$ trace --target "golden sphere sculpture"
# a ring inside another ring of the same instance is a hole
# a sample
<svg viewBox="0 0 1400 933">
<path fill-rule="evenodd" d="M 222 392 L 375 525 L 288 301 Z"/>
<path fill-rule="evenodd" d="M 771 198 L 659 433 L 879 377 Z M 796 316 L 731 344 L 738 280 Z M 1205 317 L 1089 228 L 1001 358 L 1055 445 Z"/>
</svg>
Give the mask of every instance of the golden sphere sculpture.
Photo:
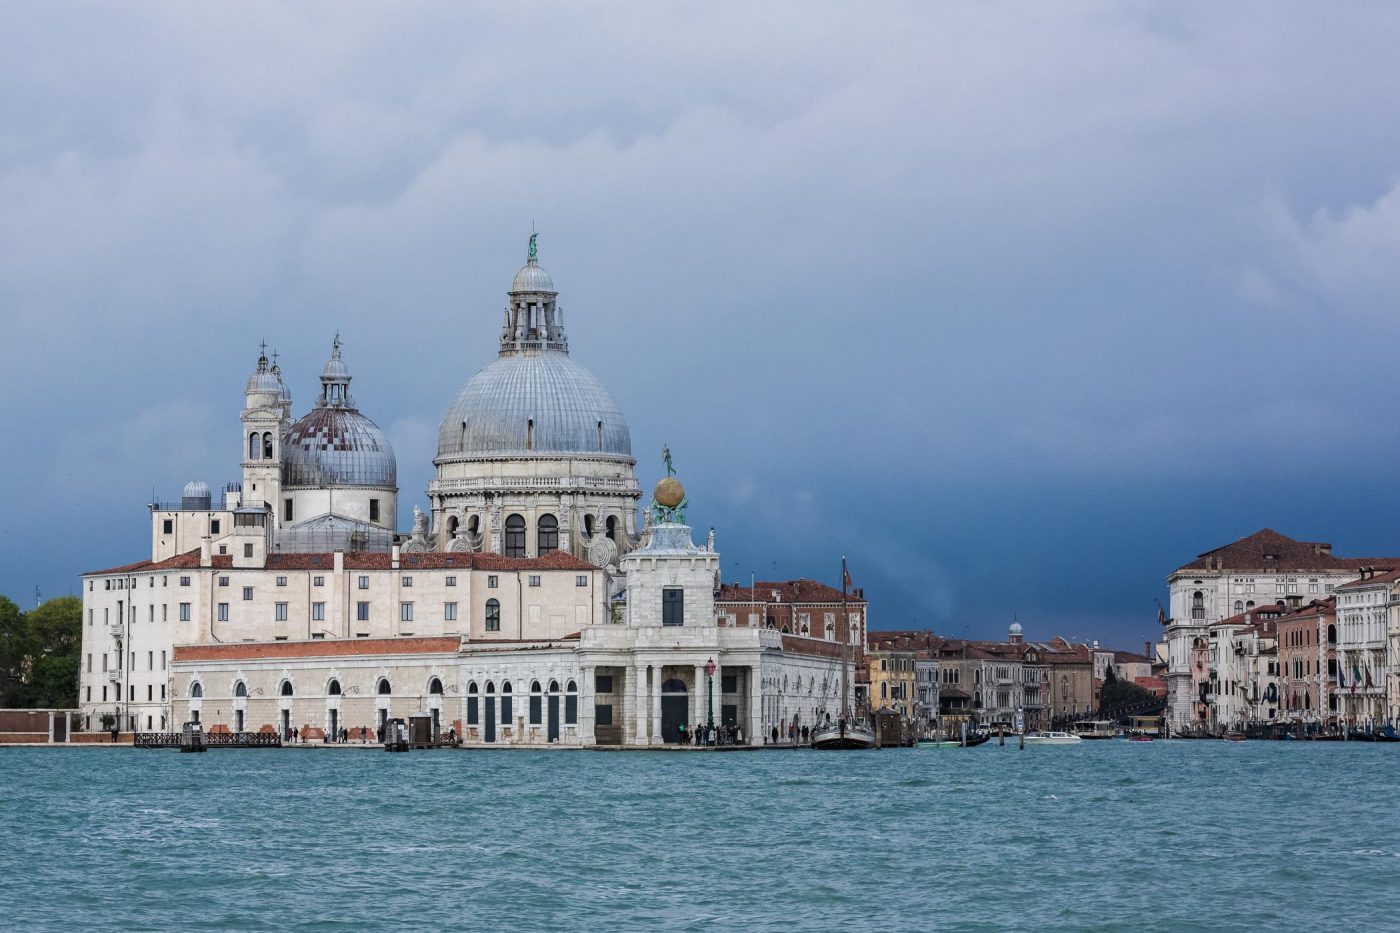
<svg viewBox="0 0 1400 933">
<path fill-rule="evenodd" d="M 654 499 L 661 506 L 668 509 L 676 509 L 685 499 L 685 491 L 683 485 L 674 476 L 667 476 L 658 482 L 654 491 Z"/>
</svg>

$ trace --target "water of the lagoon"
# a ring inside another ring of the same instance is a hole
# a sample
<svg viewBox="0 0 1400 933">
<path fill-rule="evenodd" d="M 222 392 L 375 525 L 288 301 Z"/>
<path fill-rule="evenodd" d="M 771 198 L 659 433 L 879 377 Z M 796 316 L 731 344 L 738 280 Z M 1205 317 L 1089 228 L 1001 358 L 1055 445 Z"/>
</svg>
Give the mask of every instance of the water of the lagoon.
<svg viewBox="0 0 1400 933">
<path fill-rule="evenodd" d="M 477 929 L 1084 930 L 1394 929 L 1400 926 L 1400 746 L 1271 742 L 1108 742 L 1071 747 L 892 750 L 851 753 L 776 751 L 749 753 L 426 752 L 225 750 L 196 755 L 128 749 L 0 749 L 0 924 L 11 930 L 238 930 Z"/>
</svg>

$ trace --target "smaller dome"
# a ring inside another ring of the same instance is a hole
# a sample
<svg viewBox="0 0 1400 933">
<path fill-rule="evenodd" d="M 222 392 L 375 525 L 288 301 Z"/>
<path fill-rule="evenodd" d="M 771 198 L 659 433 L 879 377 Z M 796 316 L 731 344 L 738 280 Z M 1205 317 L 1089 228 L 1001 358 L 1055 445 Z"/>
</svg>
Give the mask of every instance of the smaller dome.
<svg viewBox="0 0 1400 933">
<path fill-rule="evenodd" d="M 204 498 L 210 496 L 210 488 L 207 483 L 200 481 L 192 481 L 186 484 L 182 492 L 182 498 Z"/>
<path fill-rule="evenodd" d="M 349 377 L 348 367 L 340 356 L 338 337 L 334 348 L 332 357 L 328 360 L 323 368 L 322 378 L 340 379 Z"/>
<path fill-rule="evenodd" d="M 1022 625 L 1017 621 L 1013 621 L 1009 628 L 1009 634 L 1020 636 L 1023 632 Z"/>
<path fill-rule="evenodd" d="M 257 367 L 247 382 L 245 394 L 269 393 L 275 395 L 279 395 L 282 387 L 280 380 L 277 376 L 269 367 L 267 358 L 265 354 L 259 357 Z"/>
<path fill-rule="evenodd" d="M 278 397 L 279 401 L 290 404 L 293 400 L 289 388 L 282 379 L 282 374 L 279 365 L 274 362 L 270 370 L 276 378 L 279 386 L 279 390 Z"/>
<path fill-rule="evenodd" d="M 669 509 L 673 509 L 679 506 L 685 499 L 685 491 L 683 486 L 674 476 L 667 476 L 658 482 L 654 491 L 654 498 L 659 505 Z"/>
<path fill-rule="evenodd" d="M 548 272 L 541 267 L 536 259 L 532 258 L 515 274 L 510 291 L 514 293 L 525 292 L 555 292 L 552 279 Z"/>
</svg>

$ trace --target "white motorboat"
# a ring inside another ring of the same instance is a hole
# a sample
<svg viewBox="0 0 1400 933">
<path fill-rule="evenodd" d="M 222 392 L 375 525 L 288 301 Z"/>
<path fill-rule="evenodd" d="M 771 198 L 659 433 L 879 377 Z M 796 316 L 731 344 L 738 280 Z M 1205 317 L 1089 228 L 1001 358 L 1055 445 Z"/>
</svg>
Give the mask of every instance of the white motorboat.
<svg viewBox="0 0 1400 933">
<path fill-rule="evenodd" d="M 1028 734 L 1023 738 L 1026 745 L 1068 745 L 1079 744 L 1083 741 L 1079 736 L 1060 731 L 1051 731 Z"/>
</svg>

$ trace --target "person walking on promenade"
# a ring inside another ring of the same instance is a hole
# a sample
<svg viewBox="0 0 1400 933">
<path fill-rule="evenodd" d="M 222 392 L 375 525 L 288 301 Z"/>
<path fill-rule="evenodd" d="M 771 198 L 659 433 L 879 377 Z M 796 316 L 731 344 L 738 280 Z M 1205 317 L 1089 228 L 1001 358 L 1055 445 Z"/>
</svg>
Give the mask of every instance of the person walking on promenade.
<svg viewBox="0 0 1400 933">
<path fill-rule="evenodd" d="M 779 732 L 777 725 L 776 724 L 772 727 L 771 732 L 772 744 L 778 744 Z"/>
</svg>

